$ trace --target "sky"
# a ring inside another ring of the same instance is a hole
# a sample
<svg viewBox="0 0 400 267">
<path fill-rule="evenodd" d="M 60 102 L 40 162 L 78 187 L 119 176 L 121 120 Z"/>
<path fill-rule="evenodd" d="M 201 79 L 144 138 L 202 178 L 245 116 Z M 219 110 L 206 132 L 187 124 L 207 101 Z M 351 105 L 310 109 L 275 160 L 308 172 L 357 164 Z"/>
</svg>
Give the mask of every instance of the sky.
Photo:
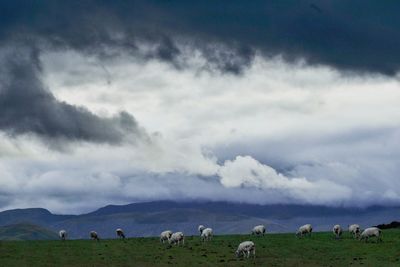
<svg viewBox="0 0 400 267">
<path fill-rule="evenodd" d="M 56 213 L 84 213 L 106 205 L 158 200 L 197 201 L 227 201 L 260 204 L 294 204 L 360 207 L 375 205 L 391 206 L 400 204 L 400 52 L 400 22 L 398 1 L 293 1 L 89 1 L 5 1 L 0 4 L 0 209 L 42 207 Z"/>
</svg>

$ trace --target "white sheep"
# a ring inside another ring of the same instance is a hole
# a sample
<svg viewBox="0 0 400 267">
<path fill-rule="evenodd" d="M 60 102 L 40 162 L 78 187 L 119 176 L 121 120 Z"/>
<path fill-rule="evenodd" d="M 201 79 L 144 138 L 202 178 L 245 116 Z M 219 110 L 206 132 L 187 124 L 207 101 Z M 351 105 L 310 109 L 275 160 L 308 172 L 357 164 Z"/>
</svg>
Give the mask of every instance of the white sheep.
<svg viewBox="0 0 400 267">
<path fill-rule="evenodd" d="M 382 241 L 381 234 L 381 230 L 379 228 L 375 227 L 371 227 L 366 229 L 361 233 L 359 240 L 360 238 L 360 242 L 361 240 L 365 239 L 365 242 L 368 242 L 368 239 L 371 237 L 375 237 L 377 238 L 377 242 L 381 242 Z"/>
<path fill-rule="evenodd" d="M 91 231 L 90 233 L 90 237 L 91 239 L 99 241 L 100 240 L 98 235 L 96 231 Z"/>
<path fill-rule="evenodd" d="M 349 233 L 352 234 L 353 238 L 355 238 L 359 237 L 359 236 L 361 232 L 360 226 L 357 224 L 353 224 L 349 226 Z"/>
<path fill-rule="evenodd" d="M 202 231 L 201 236 L 202 241 L 209 241 L 211 240 L 213 236 L 213 232 L 212 228 L 206 228 Z"/>
<path fill-rule="evenodd" d="M 342 234 L 342 229 L 340 225 L 335 225 L 332 230 L 334 235 L 335 235 L 335 238 L 338 239 L 339 239 Z"/>
<path fill-rule="evenodd" d="M 164 231 L 160 234 L 160 242 L 163 243 L 167 241 L 171 238 L 172 234 L 172 231 L 168 230 Z"/>
<path fill-rule="evenodd" d="M 117 238 L 118 237 L 124 239 L 125 239 L 125 235 L 122 229 L 120 228 L 116 229 Z"/>
<path fill-rule="evenodd" d="M 254 258 L 255 256 L 255 244 L 251 241 L 245 241 L 241 243 L 240 243 L 235 253 L 236 255 L 236 257 L 240 257 L 243 253 L 243 256 L 246 256 L 246 254 L 248 259 L 252 251 Z"/>
<path fill-rule="evenodd" d="M 168 241 L 169 241 L 169 244 L 174 244 L 179 246 L 182 242 L 182 245 L 184 245 L 184 234 L 181 232 L 177 232 L 172 234 Z"/>
<path fill-rule="evenodd" d="M 201 235 L 203 230 L 206 228 L 204 225 L 199 225 L 198 228 L 199 234 Z"/>
<path fill-rule="evenodd" d="M 304 225 L 300 227 L 299 228 L 296 233 L 296 236 L 304 237 L 302 236 L 306 235 L 311 236 L 312 230 L 312 226 L 311 224 L 307 224 L 305 225 Z"/>
<path fill-rule="evenodd" d="M 59 236 L 61 240 L 65 241 L 67 237 L 67 233 L 66 230 L 60 230 L 59 232 Z"/>
<path fill-rule="evenodd" d="M 251 234 L 254 235 L 258 236 L 261 235 L 263 236 L 265 234 L 266 230 L 265 226 L 263 225 L 260 225 L 256 226 L 252 229 Z"/>
</svg>

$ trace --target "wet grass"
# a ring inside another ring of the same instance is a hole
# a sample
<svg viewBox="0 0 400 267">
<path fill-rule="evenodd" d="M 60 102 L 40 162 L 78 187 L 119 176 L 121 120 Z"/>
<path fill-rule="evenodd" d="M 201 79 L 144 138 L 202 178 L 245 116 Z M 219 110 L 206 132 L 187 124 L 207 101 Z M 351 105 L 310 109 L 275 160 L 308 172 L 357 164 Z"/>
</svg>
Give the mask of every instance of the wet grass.
<svg viewBox="0 0 400 267">
<path fill-rule="evenodd" d="M 297 239 L 293 234 L 269 234 L 264 237 L 255 237 L 240 235 L 215 236 L 211 242 L 201 243 L 199 237 L 187 237 L 184 247 L 178 247 L 160 244 L 158 238 L 132 238 L 125 241 L 117 240 L 103 240 L 99 242 L 88 240 L 48 241 L 0 241 L 0 266 L 105 266 L 400 266 L 400 230 L 384 230 L 382 243 L 371 242 L 367 243 L 352 239 L 346 232 L 341 240 L 334 240 L 332 233 L 316 233 L 310 238 Z M 246 240 L 253 240 L 256 245 L 256 259 L 236 259 L 234 253 L 239 243 Z"/>
</svg>

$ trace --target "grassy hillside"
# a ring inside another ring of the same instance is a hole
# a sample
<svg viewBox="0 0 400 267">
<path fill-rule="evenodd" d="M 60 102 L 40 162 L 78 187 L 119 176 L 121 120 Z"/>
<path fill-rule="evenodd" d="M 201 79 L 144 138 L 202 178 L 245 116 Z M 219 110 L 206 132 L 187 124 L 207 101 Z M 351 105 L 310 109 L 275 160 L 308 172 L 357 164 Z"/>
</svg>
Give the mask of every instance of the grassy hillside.
<svg viewBox="0 0 400 267">
<path fill-rule="evenodd" d="M 351 239 L 346 232 L 342 240 L 334 240 L 331 233 L 316 233 L 312 238 L 296 239 L 293 234 L 271 234 L 260 238 L 240 235 L 216 236 L 211 243 L 201 243 L 198 237 L 187 237 L 185 247 L 171 247 L 160 244 L 157 238 L 139 238 L 129 239 L 125 242 L 120 240 L 103 240 L 99 242 L 87 240 L 53 241 L 0 241 L 0 266 L 138 266 L 351 266 L 400 266 L 400 230 L 385 230 L 383 234 L 384 241 L 380 243 L 366 243 Z M 257 255 L 255 259 L 236 259 L 233 253 L 240 242 L 248 239 L 253 240 L 256 244 Z"/>
<path fill-rule="evenodd" d="M 58 234 L 42 227 L 36 225 L 30 224 L 14 224 L 11 225 L 0 227 L 0 240 L 51 240 L 58 239 Z"/>
</svg>

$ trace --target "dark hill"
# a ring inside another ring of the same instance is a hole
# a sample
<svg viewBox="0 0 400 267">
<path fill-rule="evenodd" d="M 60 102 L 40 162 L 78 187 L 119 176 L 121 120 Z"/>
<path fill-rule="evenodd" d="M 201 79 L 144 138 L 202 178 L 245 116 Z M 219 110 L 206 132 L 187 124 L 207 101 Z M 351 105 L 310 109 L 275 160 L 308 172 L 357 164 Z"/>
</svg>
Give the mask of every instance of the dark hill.
<svg viewBox="0 0 400 267">
<path fill-rule="evenodd" d="M 37 225 L 29 224 L 14 224 L 0 227 L 0 240 L 48 240 L 57 239 L 58 235 L 54 232 L 43 227 Z"/>
<path fill-rule="evenodd" d="M 400 222 L 396 221 L 393 221 L 389 224 L 380 224 L 375 227 L 378 227 L 380 229 L 387 229 L 400 228 Z"/>
</svg>

